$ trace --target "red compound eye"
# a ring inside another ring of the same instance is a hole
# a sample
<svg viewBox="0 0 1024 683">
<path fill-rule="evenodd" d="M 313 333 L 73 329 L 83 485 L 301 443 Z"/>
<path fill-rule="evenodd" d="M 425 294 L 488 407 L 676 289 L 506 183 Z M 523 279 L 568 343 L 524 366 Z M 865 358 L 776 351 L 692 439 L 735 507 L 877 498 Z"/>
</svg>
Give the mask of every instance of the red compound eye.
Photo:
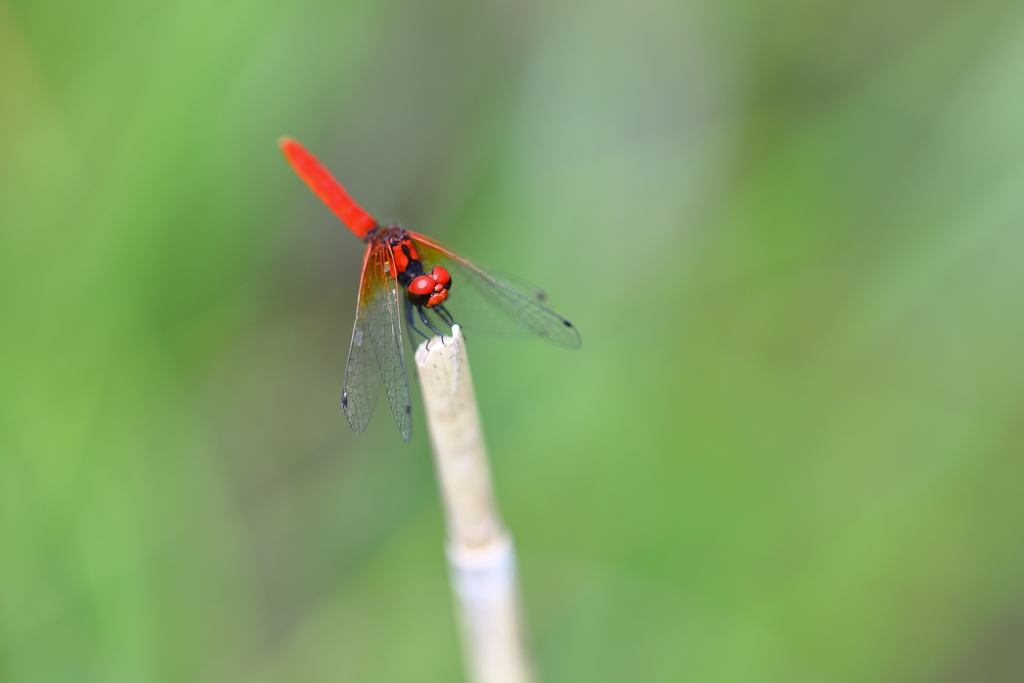
<svg viewBox="0 0 1024 683">
<path fill-rule="evenodd" d="M 448 271 L 444 267 L 438 266 L 434 266 L 431 273 L 431 277 L 439 284 L 446 287 L 450 285 L 451 277 Z"/>
<path fill-rule="evenodd" d="M 433 292 L 436 282 L 431 276 L 422 275 L 413 279 L 408 286 L 407 291 L 407 297 L 409 301 L 415 305 L 420 306 L 425 305 Z"/>
<path fill-rule="evenodd" d="M 424 275 L 414 278 L 408 287 L 409 292 L 417 295 L 428 294 L 433 291 L 435 282 L 431 277 Z"/>
</svg>

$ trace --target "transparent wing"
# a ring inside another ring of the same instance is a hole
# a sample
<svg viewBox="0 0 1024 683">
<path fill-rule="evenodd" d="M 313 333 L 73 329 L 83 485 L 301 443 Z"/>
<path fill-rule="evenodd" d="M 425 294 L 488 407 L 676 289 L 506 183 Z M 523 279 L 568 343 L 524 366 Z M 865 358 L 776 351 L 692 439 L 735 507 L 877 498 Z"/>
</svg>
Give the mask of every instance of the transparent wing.
<svg viewBox="0 0 1024 683">
<path fill-rule="evenodd" d="M 574 349 L 581 346 L 581 338 L 576 328 L 567 320 L 548 308 L 546 295 L 540 290 L 525 282 L 498 272 L 486 272 L 433 239 L 414 233 L 410 233 L 427 271 L 435 265 L 441 265 L 451 272 L 452 284 L 448 300 L 444 305 L 451 313 L 455 321 L 465 326 L 471 333 L 476 325 L 483 329 L 500 333 L 527 332 L 540 336 L 562 347 Z"/>
<path fill-rule="evenodd" d="M 372 303 L 378 305 L 373 293 L 368 291 L 369 267 L 373 245 L 368 245 L 364 256 L 356 314 L 346 369 L 342 399 L 343 410 L 350 425 L 356 433 L 361 433 L 366 429 L 375 408 L 380 391 L 381 379 L 369 331 L 372 317 L 370 313 Z"/>
<path fill-rule="evenodd" d="M 368 289 L 369 301 L 367 305 L 368 327 L 374 354 L 392 412 L 403 438 L 407 443 L 411 438 L 411 408 L 404 353 L 398 285 L 393 273 L 391 249 L 385 244 L 373 250 L 368 263 L 370 285 Z"/>
<path fill-rule="evenodd" d="M 346 371 L 343 405 L 346 416 L 355 433 L 364 431 L 371 417 L 379 395 L 382 379 L 391 409 L 403 438 L 408 443 L 411 438 L 411 408 L 403 349 L 397 284 L 391 272 L 391 254 L 388 246 L 370 243 L 364 259 L 356 317 Z"/>
</svg>

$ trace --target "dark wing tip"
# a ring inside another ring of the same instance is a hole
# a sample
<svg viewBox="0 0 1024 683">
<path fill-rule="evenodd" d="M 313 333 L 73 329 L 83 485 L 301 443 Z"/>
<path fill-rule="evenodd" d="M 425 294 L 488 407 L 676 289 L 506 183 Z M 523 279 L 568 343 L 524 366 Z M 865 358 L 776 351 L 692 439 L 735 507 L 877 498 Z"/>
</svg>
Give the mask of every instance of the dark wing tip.
<svg viewBox="0 0 1024 683">
<path fill-rule="evenodd" d="M 563 325 L 562 333 L 554 337 L 546 337 L 559 345 L 569 349 L 577 349 L 581 347 L 582 339 L 578 330 L 569 320 L 563 319 L 561 321 Z"/>
<path fill-rule="evenodd" d="M 354 404 L 350 399 L 349 391 L 343 391 L 341 400 L 343 411 L 347 421 L 354 432 L 361 435 L 366 429 L 369 422 L 369 416 L 361 413 L 358 402 Z"/>
</svg>

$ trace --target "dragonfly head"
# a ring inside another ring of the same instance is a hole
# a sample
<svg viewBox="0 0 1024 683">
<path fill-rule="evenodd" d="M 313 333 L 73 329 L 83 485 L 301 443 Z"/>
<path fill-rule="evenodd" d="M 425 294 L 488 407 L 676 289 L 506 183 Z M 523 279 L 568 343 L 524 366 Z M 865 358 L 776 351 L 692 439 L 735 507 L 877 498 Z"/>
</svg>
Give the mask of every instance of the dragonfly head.
<svg viewBox="0 0 1024 683">
<path fill-rule="evenodd" d="M 409 301 L 414 305 L 432 307 L 444 302 L 447 298 L 451 283 L 451 277 L 447 269 L 436 265 L 429 274 L 418 276 L 409 283 L 406 294 Z"/>
</svg>

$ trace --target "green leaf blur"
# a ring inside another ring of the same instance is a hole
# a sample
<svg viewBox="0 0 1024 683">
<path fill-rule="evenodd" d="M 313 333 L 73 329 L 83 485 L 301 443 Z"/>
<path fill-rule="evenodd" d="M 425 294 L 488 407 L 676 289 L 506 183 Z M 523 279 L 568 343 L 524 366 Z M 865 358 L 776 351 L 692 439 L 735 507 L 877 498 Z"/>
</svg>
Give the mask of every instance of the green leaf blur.
<svg viewBox="0 0 1024 683">
<path fill-rule="evenodd" d="M 0 0 L 0 681 L 277 683 L 462 680 L 461 660 L 442 554 L 443 525 L 417 396 L 412 445 L 404 445 L 383 401 L 366 434 L 352 434 L 339 405 L 362 246 L 306 189 L 279 155 L 276 137 L 291 134 L 320 156 L 371 214 L 437 237 L 474 258 L 540 284 L 585 339 L 577 353 L 532 340 L 468 338 L 502 510 L 516 537 L 533 646 L 544 681 L 1006 682 L 1024 680 L 1024 119 L 1024 12 L 1012 2 L 735 0 L 416 2 Z"/>
</svg>

